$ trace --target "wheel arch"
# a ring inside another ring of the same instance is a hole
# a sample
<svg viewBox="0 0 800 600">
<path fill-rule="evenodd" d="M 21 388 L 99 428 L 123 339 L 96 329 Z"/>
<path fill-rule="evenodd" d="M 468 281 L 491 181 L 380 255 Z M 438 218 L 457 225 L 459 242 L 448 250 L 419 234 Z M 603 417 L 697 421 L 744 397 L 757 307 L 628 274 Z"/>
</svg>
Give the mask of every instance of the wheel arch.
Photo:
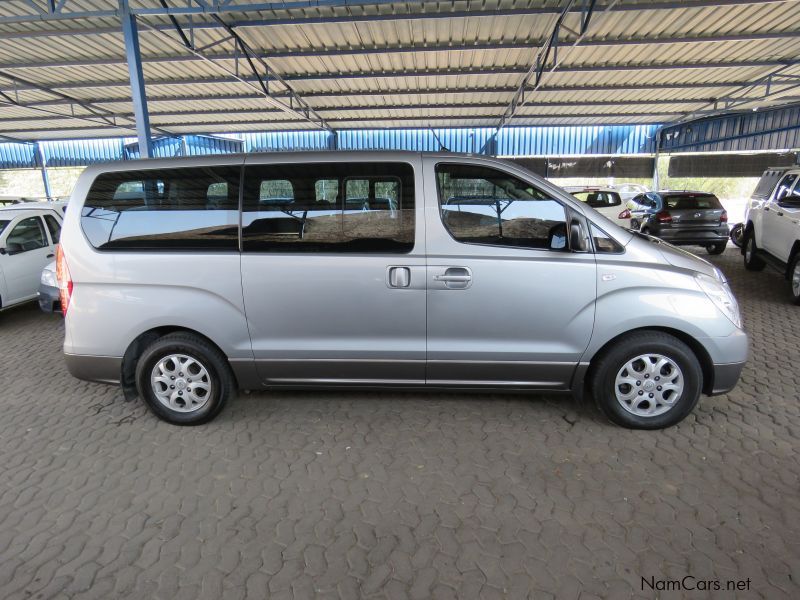
<svg viewBox="0 0 800 600">
<path fill-rule="evenodd" d="M 702 392 L 709 395 L 713 389 L 714 379 L 714 373 L 713 362 L 708 352 L 698 340 L 685 332 L 674 328 L 659 326 L 647 326 L 633 329 L 623 332 L 610 339 L 597 350 L 589 360 L 589 365 L 583 376 L 583 380 L 580 384 L 580 395 L 588 395 L 588 387 L 592 377 L 594 368 L 601 357 L 623 338 L 633 333 L 646 332 L 657 332 L 669 334 L 686 344 L 692 351 L 700 363 L 703 380 L 702 385 Z"/>
<path fill-rule="evenodd" d="M 795 258 L 800 252 L 800 240 L 795 240 L 795 241 L 790 251 L 786 267 L 785 275 L 786 279 L 791 279 L 791 270 L 793 262 Z"/>
<path fill-rule="evenodd" d="M 136 366 L 139 358 L 145 349 L 157 339 L 173 333 L 186 333 L 194 335 L 202 339 L 215 348 L 230 362 L 227 355 L 217 343 L 206 335 L 190 328 L 177 326 L 158 326 L 141 333 L 128 345 L 122 359 L 120 383 L 126 400 L 134 400 L 138 395 L 135 378 Z M 236 372 L 231 368 L 231 372 L 236 382 Z"/>
</svg>

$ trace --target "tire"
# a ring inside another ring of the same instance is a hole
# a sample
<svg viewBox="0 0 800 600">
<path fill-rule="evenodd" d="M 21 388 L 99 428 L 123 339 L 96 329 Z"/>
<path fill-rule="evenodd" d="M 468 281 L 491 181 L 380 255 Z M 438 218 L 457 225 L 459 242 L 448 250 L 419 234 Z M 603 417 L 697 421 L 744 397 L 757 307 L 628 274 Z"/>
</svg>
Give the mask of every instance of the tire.
<svg viewBox="0 0 800 600">
<path fill-rule="evenodd" d="M 793 303 L 796 305 L 800 305 L 800 252 L 796 252 L 790 263 L 789 272 L 790 287 Z"/>
<path fill-rule="evenodd" d="M 655 331 L 641 331 L 629 334 L 620 339 L 593 364 L 590 379 L 590 392 L 599 408 L 614 424 L 633 429 L 659 429 L 673 426 L 685 418 L 695 408 L 702 390 L 703 379 L 701 366 L 695 354 L 684 342 L 669 334 Z M 658 377 L 677 386 L 671 390 L 659 390 Z M 630 384 L 617 382 L 618 378 L 630 380 Z M 660 370 L 654 370 L 661 363 L 661 359 L 666 359 Z M 626 396 L 638 389 L 627 401 Z M 650 368 L 646 368 L 646 361 L 650 363 Z M 653 393 L 653 401 L 648 397 Z"/>
<path fill-rule="evenodd" d="M 146 348 L 138 360 L 136 368 L 136 383 L 139 394 L 157 417 L 175 425 L 197 425 L 208 422 L 218 415 L 226 403 L 236 395 L 236 383 L 225 355 L 203 338 L 190 333 L 172 333 L 157 339 Z M 156 392 L 156 387 L 163 390 L 161 398 Z"/>
<path fill-rule="evenodd" d="M 744 264 L 746 269 L 752 271 L 760 271 L 764 269 L 766 263 L 757 254 L 758 248 L 756 244 L 754 232 L 750 231 L 746 235 L 744 243 Z"/>
<path fill-rule="evenodd" d="M 706 247 L 707 251 L 710 255 L 717 255 L 722 254 L 725 250 L 727 246 L 727 242 L 720 242 L 722 243 L 712 244 Z"/>
</svg>

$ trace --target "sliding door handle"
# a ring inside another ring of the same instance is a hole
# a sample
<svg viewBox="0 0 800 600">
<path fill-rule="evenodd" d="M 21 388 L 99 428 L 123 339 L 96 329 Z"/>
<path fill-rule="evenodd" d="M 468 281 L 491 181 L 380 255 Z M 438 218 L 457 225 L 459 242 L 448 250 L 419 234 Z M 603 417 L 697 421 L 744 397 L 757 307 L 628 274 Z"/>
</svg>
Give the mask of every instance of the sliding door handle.
<svg viewBox="0 0 800 600">
<path fill-rule="evenodd" d="M 434 283 L 443 284 L 446 289 L 465 289 L 470 287 L 472 283 L 472 273 L 468 268 L 462 267 L 446 267 L 444 273 L 434 274 L 432 278 Z"/>
</svg>

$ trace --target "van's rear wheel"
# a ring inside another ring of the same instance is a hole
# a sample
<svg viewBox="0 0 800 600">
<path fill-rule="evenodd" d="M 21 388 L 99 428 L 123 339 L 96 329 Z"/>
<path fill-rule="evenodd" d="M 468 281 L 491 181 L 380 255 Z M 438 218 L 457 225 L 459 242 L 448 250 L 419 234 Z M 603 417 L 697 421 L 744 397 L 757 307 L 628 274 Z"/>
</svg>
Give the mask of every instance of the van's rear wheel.
<svg viewBox="0 0 800 600">
<path fill-rule="evenodd" d="M 221 411 L 227 401 L 236 394 L 236 385 L 226 358 L 219 350 L 200 337 L 189 333 L 173 333 L 158 339 L 145 349 L 137 364 L 136 371 L 137 387 L 140 395 L 159 418 L 177 425 L 196 425 L 210 421 Z"/>
<path fill-rule="evenodd" d="M 712 255 L 717 255 L 722 254 L 725 250 L 727 246 L 727 242 L 720 242 L 722 243 L 711 244 L 706 247 L 708 253 Z"/>
<path fill-rule="evenodd" d="M 761 271 L 765 266 L 764 260 L 757 255 L 758 248 L 756 244 L 754 232 L 751 230 L 746 236 L 745 242 L 744 259 L 745 269 L 753 271 Z"/>
<path fill-rule="evenodd" d="M 691 412 L 697 403 L 702 389 L 702 369 L 692 350 L 682 341 L 669 334 L 653 331 L 642 331 L 625 336 L 599 358 L 593 366 L 590 384 L 592 396 L 600 409 L 612 422 L 625 427 L 637 429 L 659 429 L 677 424 Z"/>
</svg>

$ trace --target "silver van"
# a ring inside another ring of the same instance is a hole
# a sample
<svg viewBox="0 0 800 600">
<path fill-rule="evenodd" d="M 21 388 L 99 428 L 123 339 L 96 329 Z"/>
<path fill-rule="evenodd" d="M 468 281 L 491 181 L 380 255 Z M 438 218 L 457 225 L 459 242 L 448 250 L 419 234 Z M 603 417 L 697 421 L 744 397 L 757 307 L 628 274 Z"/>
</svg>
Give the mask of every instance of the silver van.
<svg viewBox="0 0 800 600">
<path fill-rule="evenodd" d="M 58 277 L 66 319 L 65 356 L 70 373 L 81 379 L 121 384 L 127 398 L 142 397 L 157 416 L 177 425 L 199 424 L 214 418 L 238 389 L 325 388 L 381 388 L 561 392 L 591 396 L 611 421 L 631 428 L 656 429 L 677 423 L 692 410 L 701 394 L 722 394 L 735 386 L 749 351 L 737 304 L 722 273 L 707 262 L 657 240 L 622 229 L 570 195 L 521 167 L 499 160 L 464 155 L 397 152 L 340 152 L 213 156 L 118 163 L 89 167 L 80 177 L 68 207 L 58 261 Z"/>
</svg>

